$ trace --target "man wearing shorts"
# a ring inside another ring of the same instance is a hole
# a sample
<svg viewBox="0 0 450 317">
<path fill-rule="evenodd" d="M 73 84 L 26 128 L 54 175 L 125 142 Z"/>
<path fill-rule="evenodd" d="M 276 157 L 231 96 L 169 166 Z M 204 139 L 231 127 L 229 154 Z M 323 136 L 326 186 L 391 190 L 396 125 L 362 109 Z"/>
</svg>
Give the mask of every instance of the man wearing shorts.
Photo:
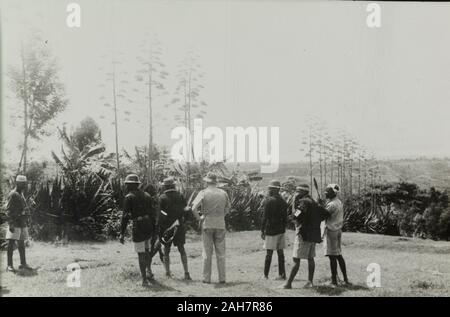
<svg viewBox="0 0 450 317">
<path fill-rule="evenodd" d="M 327 200 L 325 208 L 329 214 L 329 216 L 326 221 L 326 227 L 325 231 L 326 237 L 326 254 L 329 258 L 332 277 L 331 278 L 331 284 L 333 287 L 337 286 L 337 264 L 338 262 L 346 285 L 350 285 L 347 275 L 345 261 L 342 255 L 341 246 L 341 241 L 343 222 L 344 211 L 343 210 L 343 204 L 337 196 L 339 192 L 339 186 L 335 184 L 329 184 L 325 190 L 325 196 Z"/>
<path fill-rule="evenodd" d="M 160 240 L 166 231 L 178 221 L 176 231 L 172 239 L 166 242 L 161 240 L 164 247 L 164 264 L 167 278 L 171 278 L 170 263 L 170 250 L 172 244 L 177 247 L 181 257 L 181 261 L 184 269 L 184 279 L 187 280 L 192 280 L 191 279 L 188 269 L 188 260 L 184 246 L 185 244 L 185 212 L 187 211 L 185 198 L 176 190 L 175 183 L 173 178 L 166 178 L 163 182 L 163 188 L 164 192 L 159 199 L 160 204 L 159 229 Z"/>
<path fill-rule="evenodd" d="M 153 233 L 155 229 L 156 216 L 153 209 L 153 205 L 149 194 L 139 189 L 138 187 L 140 183 L 138 176 L 134 174 L 131 174 L 126 177 L 125 182 L 127 193 L 124 200 L 121 228 L 120 242 L 124 244 L 124 236 L 129 220 L 132 220 L 132 238 L 135 250 L 138 254 L 139 267 L 141 272 L 142 282 L 142 286 L 148 286 L 148 280 L 153 281 L 153 276 L 151 268 L 151 257 L 150 252 Z"/>
<path fill-rule="evenodd" d="M 268 195 L 265 200 L 263 208 L 263 212 L 261 233 L 261 237 L 264 241 L 264 247 L 266 250 L 266 255 L 264 265 L 264 278 L 268 279 L 272 259 L 273 251 L 276 250 L 278 257 L 278 263 L 279 275 L 278 279 L 286 280 L 284 250 L 285 246 L 285 233 L 287 222 L 287 211 L 288 205 L 280 195 L 279 192 L 281 188 L 281 182 L 274 180 L 270 182 L 268 189 Z"/>
<path fill-rule="evenodd" d="M 315 263 L 314 258 L 316 254 L 316 243 L 321 243 L 321 237 L 320 224 L 327 216 L 326 211 L 322 208 L 313 200 L 309 194 L 309 184 L 303 184 L 298 186 L 297 185 L 293 206 L 293 218 L 295 221 L 296 232 L 293 251 L 293 257 L 294 265 L 292 269 L 288 280 L 283 288 L 288 289 L 292 289 L 292 283 L 299 269 L 301 259 L 304 259 L 308 261 L 308 281 L 304 287 L 307 288 L 313 287 L 313 280 L 315 269 Z"/>
<path fill-rule="evenodd" d="M 15 273 L 15 270 L 13 266 L 13 252 L 15 243 L 17 242 L 21 265 L 19 267 L 20 270 L 30 270 L 31 268 L 26 264 L 25 247 L 25 242 L 28 238 L 27 217 L 29 212 L 23 193 L 27 184 L 27 177 L 19 174 L 16 178 L 16 186 L 9 194 L 7 198 L 6 213 L 8 224 L 8 229 L 5 237 L 8 242 L 7 251 L 7 271 Z"/>
</svg>

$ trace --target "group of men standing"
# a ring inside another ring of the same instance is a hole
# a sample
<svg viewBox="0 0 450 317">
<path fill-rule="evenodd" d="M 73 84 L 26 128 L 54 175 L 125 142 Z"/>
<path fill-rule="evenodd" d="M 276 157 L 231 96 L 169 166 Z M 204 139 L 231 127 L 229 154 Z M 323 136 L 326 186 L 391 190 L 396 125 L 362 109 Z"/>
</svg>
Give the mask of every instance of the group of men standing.
<svg viewBox="0 0 450 317">
<path fill-rule="evenodd" d="M 132 238 L 135 250 L 138 254 L 139 265 L 141 273 L 143 286 L 147 286 L 153 279 L 151 264 L 153 256 L 159 251 L 165 268 L 167 279 L 172 276 L 170 269 L 170 252 L 172 244 L 178 248 L 184 270 L 184 280 L 192 280 L 188 268 L 188 260 L 184 246 L 186 233 L 185 220 L 188 212 L 192 213 L 195 218 L 200 224 L 202 232 L 203 248 L 203 283 L 211 283 L 211 271 L 213 250 L 216 254 L 219 279 L 219 283 L 225 283 L 226 279 L 225 268 L 225 216 L 230 208 L 230 199 L 224 190 L 217 188 L 217 178 L 215 174 L 210 173 L 203 179 L 206 183 L 206 188 L 198 193 L 191 206 L 187 206 L 186 200 L 176 189 L 174 178 L 166 178 L 163 183 L 161 196 L 151 195 L 139 188 L 140 181 L 137 175 L 133 174 L 127 176 L 125 182 L 128 192 L 125 197 L 123 211 L 120 241 L 124 243 L 124 237 L 129 221 L 132 220 Z"/>
<path fill-rule="evenodd" d="M 328 185 L 325 190 L 326 201 L 319 200 L 319 202 L 314 201 L 310 195 L 309 184 L 302 184 L 296 187 L 296 191 L 292 204 L 292 210 L 280 195 L 281 183 L 275 180 L 268 185 L 268 195 L 263 204 L 263 212 L 261 236 L 264 241 L 264 247 L 267 251 L 264 264 L 264 278 L 268 279 L 273 252 L 277 251 L 278 258 L 279 280 L 286 280 L 284 250 L 286 246 L 285 237 L 286 226 L 289 220 L 295 222 L 295 233 L 293 249 L 293 260 L 294 264 L 283 288 L 292 289 L 292 283 L 299 270 L 301 258 L 308 261 L 308 281 L 304 287 L 309 288 L 314 286 L 313 281 L 315 269 L 316 244 L 321 242 L 326 237 L 325 255 L 329 257 L 331 272 L 331 287 L 337 286 L 337 263 L 339 263 L 345 284 L 349 285 L 344 257 L 342 257 L 341 244 L 341 239 L 343 223 L 343 206 L 338 197 L 339 186 L 335 184 Z M 322 235 L 321 228 L 321 222 L 325 220 L 325 229 Z"/>
<path fill-rule="evenodd" d="M 215 250 L 217 261 L 219 283 L 226 283 L 225 258 L 225 237 L 226 233 L 225 216 L 230 210 L 230 199 L 225 191 L 217 187 L 217 176 L 210 172 L 204 179 L 207 187 L 199 192 L 190 207 L 180 192 L 176 190 L 174 178 L 165 178 L 162 185 L 162 192 L 159 196 L 152 185 L 144 190 L 140 189 L 140 181 L 137 175 L 131 174 L 126 177 L 125 182 L 127 192 L 124 200 L 121 227 L 120 242 L 124 244 L 124 238 L 128 223 L 132 222 L 132 238 L 138 259 L 142 280 L 142 286 L 146 286 L 154 280 L 151 265 L 153 256 L 158 252 L 164 265 L 167 279 L 172 276 L 170 268 L 170 252 L 172 244 L 178 249 L 183 267 L 185 280 L 191 280 L 185 248 L 186 234 L 185 222 L 187 214 L 191 213 L 200 225 L 203 244 L 203 283 L 211 283 L 212 254 Z M 341 249 L 341 241 L 343 221 L 343 206 L 338 197 L 339 186 L 335 184 L 328 185 L 325 190 L 326 201 L 314 201 L 310 195 L 310 190 L 307 184 L 298 185 L 290 208 L 280 194 L 281 183 L 275 180 L 270 182 L 267 195 L 262 204 L 262 221 L 261 236 L 264 241 L 264 247 L 267 251 L 264 263 L 264 277 L 268 279 L 273 253 L 276 249 L 278 260 L 278 279 L 286 281 L 282 288 L 290 289 L 300 266 L 301 258 L 308 261 L 308 281 L 304 287 L 312 287 L 315 268 L 316 243 L 321 243 L 325 236 L 326 254 L 329 258 L 331 271 L 331 286 L 337 286 L 337 267 L 339 263 L 346 284 L 350 284 L 347 277 L 346 266 Z M 16 187 L 8 196 L 6 209 L 9 227 L 6 236 L 8 241 L 7 260 L 7 271 L 14 272 L 13 261 L 14 244 L 17 240 L 21 264 L 19 269 L 32 269 L 26 264 L 25 251 L 25 241 L 28 237 L 26 219 L 29 212 L 23 193 L 27 183 L 25 176 L 19 175 L 16 179 Z M 286 276 L 284 249 L 286 248 L 285 233 L 289 221 L 295 222 L 295 235 L 293 249 L 293 260 L 294 264 L 288 277 Z M 321 222 L 325 220 L 325 231 L 321 232 Z"/>
</svg>

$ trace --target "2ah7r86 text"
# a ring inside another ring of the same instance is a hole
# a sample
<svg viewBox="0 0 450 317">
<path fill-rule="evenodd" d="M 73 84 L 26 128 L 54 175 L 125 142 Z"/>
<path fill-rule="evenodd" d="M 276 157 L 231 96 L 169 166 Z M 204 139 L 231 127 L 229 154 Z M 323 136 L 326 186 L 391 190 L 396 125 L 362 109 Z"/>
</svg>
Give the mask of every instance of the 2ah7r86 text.
<svg viewBox="0 0 450 317">
<path fill-rule="evenodd" d="M 268 312 L 272 311 L 272 302 L 222 302 L 222 307 L 221 311 L 225 312 L 232 311 L 237 311 L 235 312 L 242 311 L 240 312 L 245 311 L 262 312 L 266 311 Z"/>
</svg>

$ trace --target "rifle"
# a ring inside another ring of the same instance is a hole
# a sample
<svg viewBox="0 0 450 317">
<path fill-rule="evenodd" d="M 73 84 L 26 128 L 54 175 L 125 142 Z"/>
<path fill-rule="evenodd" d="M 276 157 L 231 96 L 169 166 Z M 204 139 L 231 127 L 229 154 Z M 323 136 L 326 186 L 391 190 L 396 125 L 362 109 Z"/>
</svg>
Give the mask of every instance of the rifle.
<svg viewBox="0 0 450 317">
<path fill-rule="evenodd" d="M 314 186 L 315 187 L 318 197 L 319 202 L 321 199 L 320 193 L 318 188 L 318 184 L 316 179 L 315 177 L 313 178 Z"/>
<path fill-rule="evenodd" d="M 322 201 L 321 200 L 320 192 L 319 192 L 317 180 L 314 177 L 313 179 L 314 187 L 315 187 L 318 197 L 318 201 Z M 325 236 L 327 231 L 327 227 L 325 226 L 324 230 L 321 236 L 322 241 L 323 240 Z"/>
</svg>

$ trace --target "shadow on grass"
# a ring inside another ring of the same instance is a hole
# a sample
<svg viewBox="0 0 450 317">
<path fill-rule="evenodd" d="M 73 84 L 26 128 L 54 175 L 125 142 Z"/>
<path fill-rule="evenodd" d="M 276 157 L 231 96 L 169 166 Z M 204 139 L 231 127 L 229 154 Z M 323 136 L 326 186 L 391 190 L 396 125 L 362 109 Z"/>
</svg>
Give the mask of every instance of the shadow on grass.
<svg viewBox="0 0 450 317">
<path fill-rule="evenodd" d="M 167 292 L 174 291 L 178 292 L 178 290 L 172 287 L 161 283 L 161 282 L 155 280 L 153 281 L 152 281 L 146 289 L 156 292 Z"/>
<path fill-rule="evenodd" d="M 414 280 L 410 285 L 411 288 L 414 289 L 422 290 L 441 289 L 445 287 L 441 284 L 437 284 L 430 281 Z"/>
<path fill-rule="evenodd" d="M 18 276 L 25 277 L 30 277 L 37 276 L 38 274 L 37 272 L 38 268 L 32 268 L 34 269 L 27 270 L 19 269 L 16 271 L 16 275 Z"/>
<path fill-rule="evenodd" d="M 6 287 L 2 286 L 0 286 L 0 297 L 4 295 L 9 294 L 10 292 Z"/>
<path fill-rule="evenodd" d="M 229 282 L 225 283 L 218 283 L 214 285 L 214 288 L 218 289 L 232 287 L 242 285 L 247 285 L 250 283 L 246 282 Z"/>
<path fill-rule="evenodd" d="M 371 290 L 368 287 L 360 285 L 351 285 L 347 286 L 343 285 L 340 285 L 336 287 L 332 287 L 331 285 L 319 285 L 313 288 L 313 290 L 314 290 L 321 295 L 336 296 L 340 295 L 345 292 L 348 291 L 357 291 L 362 290 L 367 291 Z"/>
</svg>

